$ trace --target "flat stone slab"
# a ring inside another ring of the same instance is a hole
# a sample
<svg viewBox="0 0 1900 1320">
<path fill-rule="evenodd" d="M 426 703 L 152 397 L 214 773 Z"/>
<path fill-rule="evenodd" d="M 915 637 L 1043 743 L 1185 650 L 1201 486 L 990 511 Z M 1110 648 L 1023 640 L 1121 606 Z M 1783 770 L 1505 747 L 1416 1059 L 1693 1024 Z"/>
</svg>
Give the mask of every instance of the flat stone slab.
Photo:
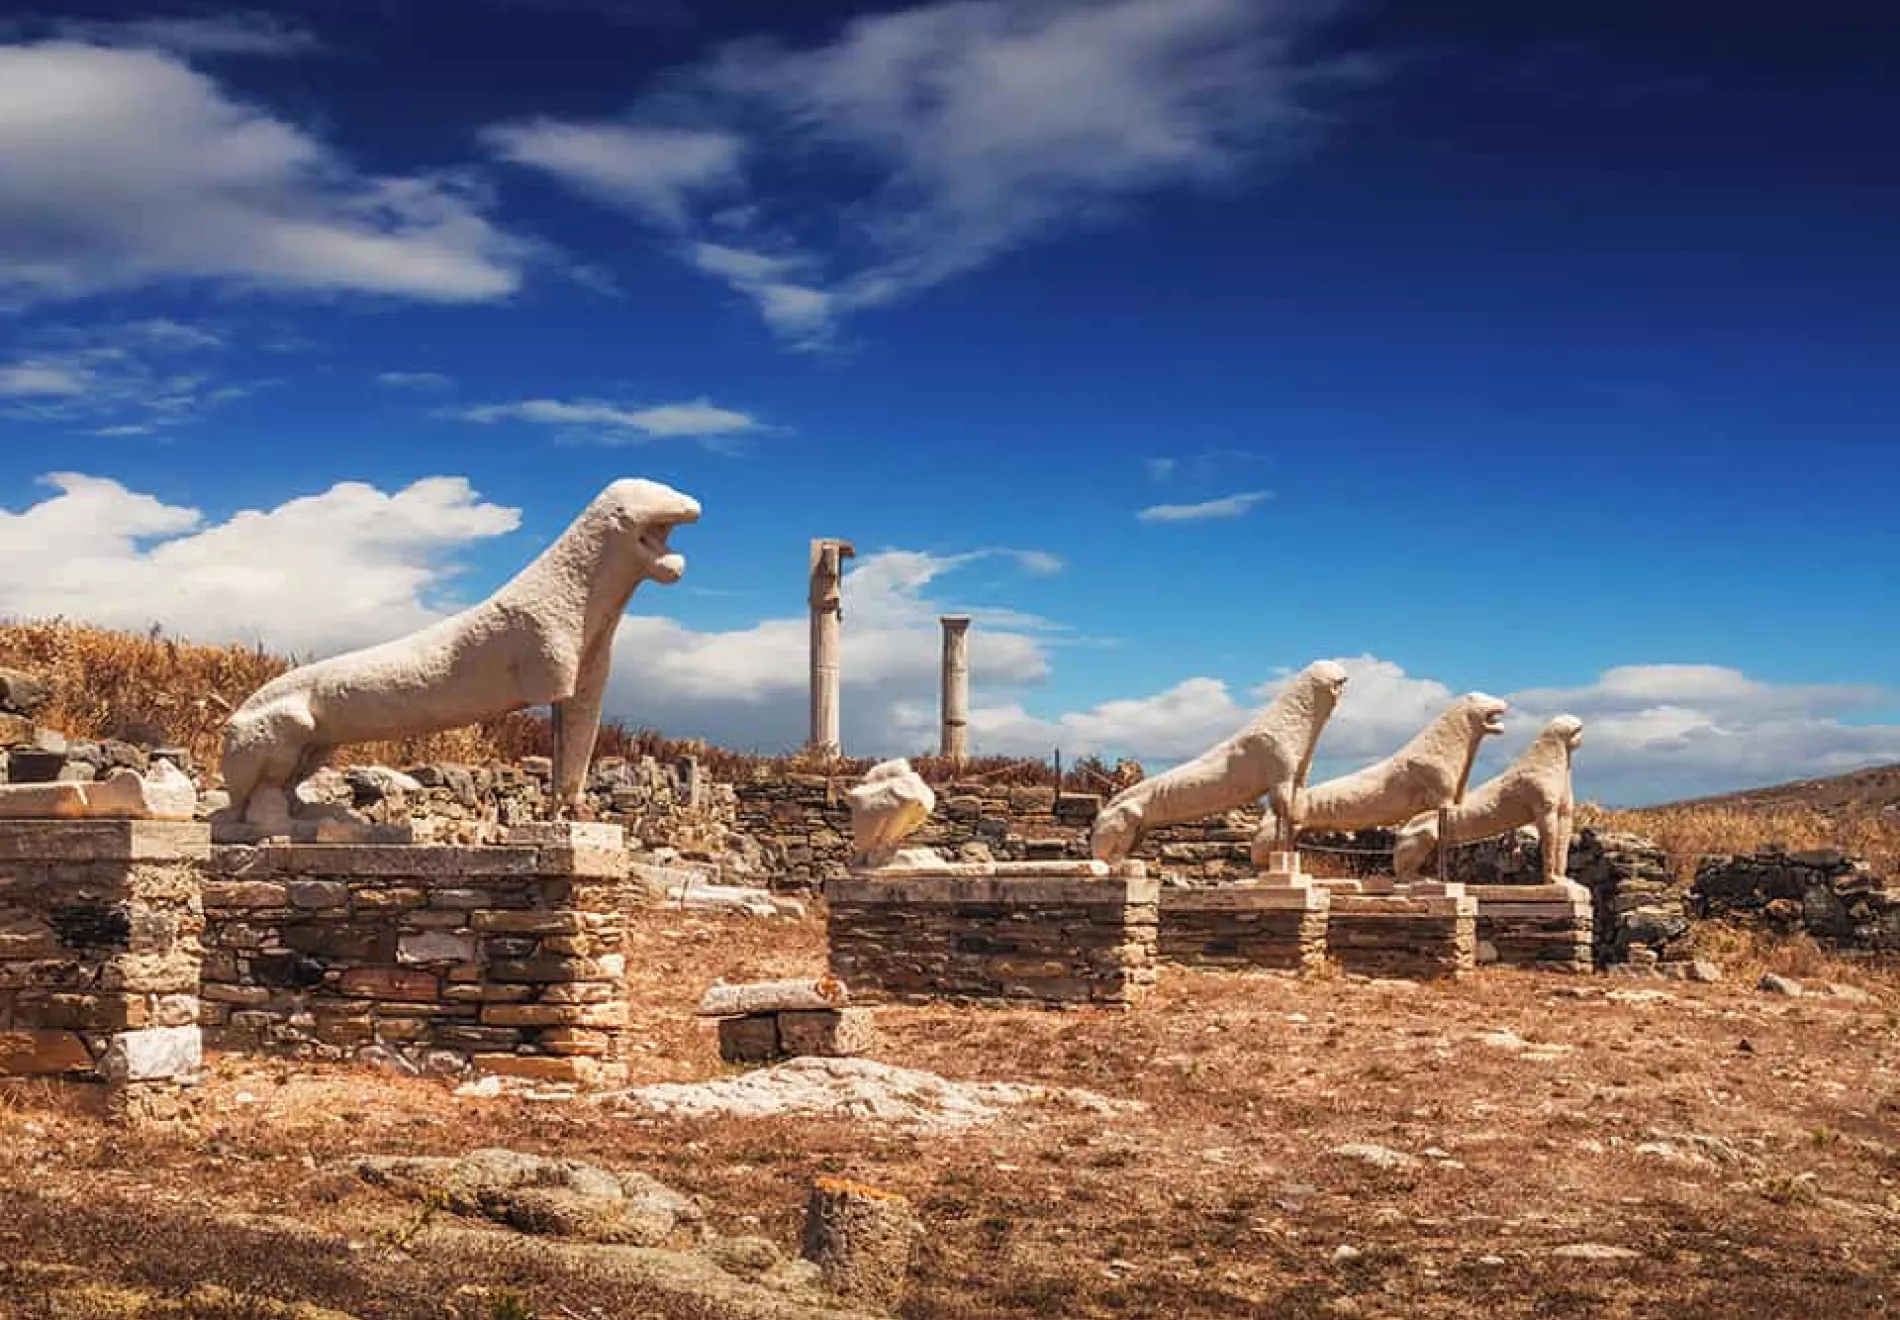
<svg viewBox="0 0 1900 1320">
<path fill-rule="evenodd" d="M 1160 878 L 1117 868 L 1117 873 L 1100 876 L 1077 876 L 1073 871 L 1052 873 L 1028 870 L 1034 863 L 1012 864 L 1007 871 L 978 869 L 969 875 L 915 874 L 902 876 L 879 873 L 875 879 L 859 873 L 827 882 L 824 894 L 835 905 L 1024 905 L 1047 904 L 1067 906 L 1111 905 L 1119 909 L 1133 903 L 1159 902 Z"/>
<path fill-rule="evenodd" d="M 218 845 L 212 854 L 214 871 L 254 876 L 299 874 L 332 877 L 375 877 L 442 878 L 523 875 L 545 875 L 620 878 L 625 875 L 625 855 L 590 849 L 518 845 L 364 844 L 278 843 L 254 845 Z"/>
<path fill-rule="evenodd" d="M 1136 861 L 1112 864 L 1094 860 L 1046 860 L 963 862 L 944 860 L 917 864 L 912 850 L 895 863 L 883 866 L 853 869 L 852 878 L 883 881 L 912 878 L 999 879 L 1038 878 L 1077 878 L 1096 879 L 1137 877 L 1146 875 L 1146 862 Z"/>
<path fill-rule="evenodd" d="M 0 820 L 0 861 L 74 862 L 95 861 L 202 860 L 211 856 L 210 829 L 204 824 L 185 821 L 123 820 Z"/>
<path fill-rule="evenodd" d="M 626 846 L 626 829 L 622 826 L 608 823 L 562 821 L 558 822 L 535 822 L 513 826 L 507 832 L 503 841 L 507 844 L 601 850 L 624 850 Z"/>
<path fill-rule="evenodd" d="M 1334 897 L 1325 889 L 1296 886 L 1243 885 L 1231 886 L 1185 887 L 1167 887 L 1160 890 L 1160 901 L 1164 923 L 1169 912 L 1319 911 L 1329 909 Z"/>
</svg>

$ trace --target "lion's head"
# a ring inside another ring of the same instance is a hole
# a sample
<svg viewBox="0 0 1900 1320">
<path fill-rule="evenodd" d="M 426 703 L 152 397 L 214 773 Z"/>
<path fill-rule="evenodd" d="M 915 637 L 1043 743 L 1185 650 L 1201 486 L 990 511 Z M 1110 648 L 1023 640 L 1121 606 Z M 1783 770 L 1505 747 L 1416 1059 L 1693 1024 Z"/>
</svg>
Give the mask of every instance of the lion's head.
<svg viewBox="0 0 1900 1320">
<path fill-rule="evenodd" d="M 1503 720 L 1509 709 L 1508 702 L 1485 693 L 1475 691 L 1461 696 L 1455 706 L 1466 722 L 1466 726 L 1475 740 L 1504 732 Z"/>
<path fill-rule="evenodd" d="M 1580 746 L 1583 740 L 1583 722 L 1577 717 L 1567 714 L 1560 714 L 1549 720 L 1540 734 L 1541 738 L 1560 743 L 1568 749 L 1573 750 Z"/>
<path fill-rule="evenodd" d="M 697 522 L 701 514 L 699 502 L 666 485 L 649 480 L 628 478 L 615 481 L 604 491 L 599 502 L 620 530 L 629 534 L 636 553 L 640 558 L 647 578 L 669 584 L 679 581 L 685 571 L 685 558 L 668 546 L 668 536 L 676 526 Z"/>
</svg>

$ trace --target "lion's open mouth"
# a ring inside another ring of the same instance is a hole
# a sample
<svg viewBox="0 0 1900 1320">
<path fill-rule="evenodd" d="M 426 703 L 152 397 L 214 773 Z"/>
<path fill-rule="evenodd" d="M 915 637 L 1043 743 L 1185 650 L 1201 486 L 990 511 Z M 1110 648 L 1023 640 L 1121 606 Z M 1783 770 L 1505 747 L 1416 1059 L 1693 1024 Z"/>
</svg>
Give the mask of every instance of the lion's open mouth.
<svg viewBox="0 0 1900 1320">
<path fill-rule="evenodd" d="M 1484 729 L 1487 734 L 1500 734 L 1504 732 L 1504 713 L 1500 711 L 1486 713 L 1484 721 Z"/>
<path fill-rule="evenodd" d="M 685 556 L 671 550 L 668 544 L 668 537 L 672 528 L 668 526 L 648 527 L 638 537 L 638 543 L 649 558 L 651 576 L 660 582 L 671 583 L 679 581 L 685 570 Z"/>
</svg>

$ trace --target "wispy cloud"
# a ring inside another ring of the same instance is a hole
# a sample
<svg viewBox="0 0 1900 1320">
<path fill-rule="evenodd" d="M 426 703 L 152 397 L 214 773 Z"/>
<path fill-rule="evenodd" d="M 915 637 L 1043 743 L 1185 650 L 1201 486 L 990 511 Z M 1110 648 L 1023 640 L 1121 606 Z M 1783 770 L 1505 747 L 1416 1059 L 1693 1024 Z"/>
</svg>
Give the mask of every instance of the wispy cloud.
<svg viewBox="0 0 1900 1320">
<path fill-rule="evenodd" d="M 493 154 L 512 163 L 540 168 L 610 204 L 627 206 L 659 225 L 675 228 L 686 223 L 688 206 L 696 195 L 719 190 L 736 182 L 744 143 L 737 135 L 719 131 L 606 124 L 576 124 L 543 119 L 489 128 L 482 137 Z"/>
<path fill-rule="evenodd" d="M 518 422 L 562 428 L 600 444 L 632 444 L 667 438 L 691 438 L 716 449 L 728 438 L 769 429 L 749 414 L 713 405 L 706 399 L 641 407 L 628 407 L 597 400 L 537 399 L 439 410 L 437 415 L 479 424 Z"/>
<path fill-rule="evenodd" d="M 445 374 L 429 371 L 387 371 L 377 374 L 376 381 L 390 388 L 427 391 L 438 391 L 453 388 L 454 381 Z"/>
<path fill-rule="evenodd" d="M 486 140 L 501 158 L 545 171 L 688 239 L 683 256 L 751 300 L 774 331 L 795 346 L 823 345 L 849 313 L 893 303 L 1066 227 L 1100 221 L 1158 191 L 1220 185 L 1263 170 L 1314 141 L 1323 89 L 1368 76 L 1369 62 L 1317 57 L 1307 42 L 1334 7 L 1295 0 L 945 0 L 851 20 L 829 41 L 801 48 L 762 38 L 732 44 L 666 78 L 663 89 L 614 121 L 530 120 L 493 127 Z M 774 162 L 796 161 L 799 186 L 785 186 Z"/>
<path fill-rule="evenodd" d="M 505 297 L 517 287 L 535 248 L 502 232 L 483 217 L 487 199 L 472 178 L 453 174 L 372 175 L 360 171 L 309 133 L 237 99 L 177 55 L 154 49 L 51 42 L 0 48 L 0 304 L 22 305 L 170 282 L 213 282 L 230 288 L 331 293 L 345 291 L 444 302 L 486 301 Z"/>
<path fill-rule="evenodd" d="M 210 330 L 166 318 L 45 327 L 28 337 L 17 357 L 0 360 L 0 417 L 13 422 L 85 427 L 91 435 L 106 437 L 139 435 L 194 420 L 213 408 L 250 394 L 258 383 L 229 381 L 222 359 L 223 337 Z"/>
<path fill-rule="evenodd" d="M 1259 504 L 1271 498 L 1271 491 L 1251 491 L 1239 493 L 1195 503 L 1176 503 L 1152 505 L 1138 511 L 1136 516 L 1139 521 L 1167 523 L 1230 519 L 1244 516 Z"/>
<path fill-rule="evenodd" d="M 322 48 L 314 33 L 270 11 L 232 11 L 214 15 L 161 17 L 115 20 L 28 16 L 0 26 L 0 38 L 12 35 L 40 35 L 101 45 L 142 47 L 162 50 L 185 56 L 237 56 L 282 57 L 309 53 Z"/>
</svg>

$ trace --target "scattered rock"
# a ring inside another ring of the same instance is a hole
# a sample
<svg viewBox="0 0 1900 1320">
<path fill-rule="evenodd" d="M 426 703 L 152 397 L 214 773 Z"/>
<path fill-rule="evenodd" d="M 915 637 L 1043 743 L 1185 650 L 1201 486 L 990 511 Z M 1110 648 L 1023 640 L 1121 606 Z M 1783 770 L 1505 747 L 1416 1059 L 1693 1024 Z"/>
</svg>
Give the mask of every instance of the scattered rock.
<svg viewBox="0 0 1900 1320">
<path fill-rule="evenodd" d="M 1879 1002 L 1875 996 L 1858 987 L 1837 983 L 1831 983 L 1825 988 L 1830 997 L 1857 1004 L 1875 1004 Z"/>
<path fill-rule="evenodd" d="M 1341 1244 L 1331 1253 L 1330 1262 L 1336 1266 L 1355 1262 L 1363 1258 L 1363 1252 L 1348 1244 Z"/>
<path fill-rule="evenodd" d="M 1773 973 L 1765 973 L 1758 982 L 1755 989 L 1767 993 L 1795 997 L 1801 996 L 1804 992 L 1800 983 L 1792 979 Z"/>
<path fill-rule="evenodd" d="M 1139 1102 L 1113 1100 L 1090 1092 L 1030 1084 L 950 1081 L 934 1074 L 856 1058 L 805 1057 L 735 1077 L 696 1083 L 662 1083 L 598 1098 L 604 1101 L 661 1114 L 755 1118 L 788 1116 L 862 1119 L 923 1130 L 960 1129 L 998 1119 L 1005 1108 L 1035 1103 L 1067 1104 L 1106 1114 L 1143 1109 Z"/>
<path fill-rule="evenodd" d="M 1659 969 L 1667 978 L 1700 983 L 1717 983 L 1723 978 L 1718 965 L 1706 958 L 1662 963 Z"/>
<path fill-rule="evenodd" d="M 1561 1245 L 1550 1252 L 1554 1257 L 1571 1260 L 1602 1262 L 1634 1260 L 1641 1258 L 1641 1253 L 1627 1248 L 1591 1242 Z"/>
<path fill-rule="evenodd" d="M 1338 1157 L 1354 1159 L 1382 1169 L 1393 1170 L 1417 1167 L 1421 1162 L 1412 1155 L 1375 1144 L 1367 1143 L 1348 1143 L 1328 1149 L 1327 1153 Z"/>
<path fill-rule="evenodd" d="M 641 1173 L 614 1173 L 579 1161 L 541 1157 L 499 1148 L 484 1148 L 459 1159 L 440 1157 L 369 1156 L 356 1158 L 349 1166 L 361 1179 L 424 1200 L 439 1197 L 455 1213 L 490 1219 L 525 1232 L 645 1246 L 660 1246 L 680 1228 L 697 1228 L 703 1216 L 694 1202 Z"/>
<path fill-rule="evenodd" d="M 0 668 L 0 712 L 29 717 L 36 715 L 50 702 L 53 694 L 50 684 L 25 672 L 10 668 Z"/>
</svg>

